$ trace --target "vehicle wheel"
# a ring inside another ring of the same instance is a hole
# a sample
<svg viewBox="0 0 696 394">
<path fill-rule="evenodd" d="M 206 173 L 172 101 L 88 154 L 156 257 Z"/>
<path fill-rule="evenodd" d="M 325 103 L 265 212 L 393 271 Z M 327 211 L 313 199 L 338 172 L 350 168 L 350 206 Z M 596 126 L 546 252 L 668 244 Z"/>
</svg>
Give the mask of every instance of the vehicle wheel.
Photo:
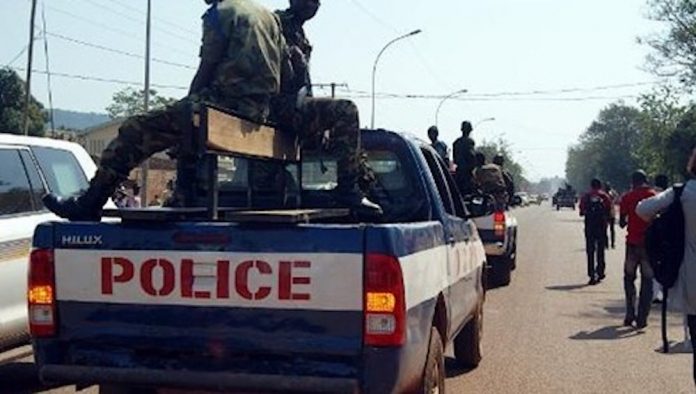
<svg viewBox="0 0 696 394">
<path fill-rule="evenodd" d="M 490 286 L 489 288 L 501 287 L 509 285 L 511 281 L 511 262 L 509 258 L 505 257 L 495 257 L 491 265 L 492 266 L 489 272 L 488 282 Z"/>
<path fill-rule="evenodd" d="M 560 211 L 560 205 L 556 205 L 556 210 L 559 211 Z"/>
<path fill-rule="evenodd" d="M 432 326 L 430 338 L 428 354 L 425 366 L 421 388 L 418 393 L 427 394 L 437 394 L 445 392 L 445 374 L 444 351 L 444 347 L 438 330 Z"/>
<path fill-rule="evenodd" d="M 462 367 L 474 369 L 478 366 L 482 358 L 482 352 L 481 343 L 483 332 L 483 302 L 477 308 L 475 316 L 471 319 L 453 341 L 455 358 Z"/>
<path fill-rule="evenodd" d="M 511 253 L 510 262 L 510 269 L 511 271 L 515 271 L 517 267 L 516 263 L 517 259 L 517 247 L 516 242 Z"/>
</svg>

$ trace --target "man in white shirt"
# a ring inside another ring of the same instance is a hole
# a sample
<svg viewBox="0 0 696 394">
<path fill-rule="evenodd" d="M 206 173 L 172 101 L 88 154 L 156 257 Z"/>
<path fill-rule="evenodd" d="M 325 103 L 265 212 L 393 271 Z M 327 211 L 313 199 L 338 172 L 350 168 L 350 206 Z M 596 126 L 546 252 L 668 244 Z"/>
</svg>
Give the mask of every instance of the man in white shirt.
<svg viewBox="0 0 696 394">
<path fill-rule="evenodd" d="M 676 283 L 670 291 L 675 306 L 687 315 L 688 323 L 694 355 L 694 380 L 696 384 L 696 284 L 696 246 L 696 178 L 696 143 L 691 149 L 691 155 L 686 169 L 692 178 L 685 185 L 681 198 L 685 221 L 685 248 L 684 259 L 680 268 L 679 275 Z M 636 213 L 646 221 L 650 221 L 659 213 L 665 210 L 674 202 L 675 191 L 671 188 L 653 197 L 643 201 L 636 207 Z"/>
</svg>

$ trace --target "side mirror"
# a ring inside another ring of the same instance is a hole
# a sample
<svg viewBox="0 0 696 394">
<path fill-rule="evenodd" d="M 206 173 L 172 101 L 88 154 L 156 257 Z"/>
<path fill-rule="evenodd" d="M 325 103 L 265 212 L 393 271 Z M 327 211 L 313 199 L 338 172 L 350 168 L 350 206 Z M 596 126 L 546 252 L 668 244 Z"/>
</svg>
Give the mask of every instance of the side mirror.
<svg viewBox="0 0 696 394">
<path fill-rule="evenodd" d="M 465 202 L 466 207 L 469 213 L 469 218 L 475 218 L 487 216 L 493 214 L 495 211 L 495 205 L 494 201 L 492 197 L 488 195 L 475 195 L 468 198 Z"/>
</svg>

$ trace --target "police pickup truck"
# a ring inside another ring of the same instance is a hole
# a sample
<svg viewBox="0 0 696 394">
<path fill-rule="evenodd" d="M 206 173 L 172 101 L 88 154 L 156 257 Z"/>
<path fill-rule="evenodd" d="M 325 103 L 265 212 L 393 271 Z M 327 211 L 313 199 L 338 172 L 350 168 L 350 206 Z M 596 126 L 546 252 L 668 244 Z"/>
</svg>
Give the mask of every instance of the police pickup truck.
<svg viewBox="0 0 696 394">
<path fill-rule="evenodd" d="M 498 209 L 489 215 L 477 214 L 474 220 L 483 243 L 487 259 L 487 265 L 485 281 L 488 288 L 503 286 L 507 286 L 511 281 L 512 273 L 516 268 L 517 260 L 517 246 L 518 224 L 517 219 L 513 216 L 509 210 L 502 209 Z M 472 205 L 472 211 L 476 214 L 476 210 L 485 207 L 485 204 Z"/>
<path fill-rule="evenodd" d="M 385 212 L 381 218 L 367 222 L 348 216 L 315 215 L 323 210 L 288 211 L 293 220 L 278 220 L 279 212 L 221 212 L 217 220 L 193 219 L 187 214 L 162 219 L 167 210 L 148 210 L 114 223 L 45 223 L 37 228 L 31 253 L 28 296 L 31 332 L 36 361 L 42 381 L 86 385 L 98 384 L 104 392 L 156 392 L 163 389 L 254 392 L 444 393 L 445 374 L 444 351 L 450 344 L 459 363 L 474 368 L 480 361 L 484 292 L 482 278 L 486 257 L 478 232 L 443 162 L 429 146 L 413 138 L 384 130 L 363 131 L 362 143 L 377 179 L 378 200 Z M 335 162 L 327 157 L 316 159 L 305 157 L 301 169 L 303 207 L 320 208 L 329 187 L 335 184 Z M 239 176 L 221 174 L 220 194 L 238 187 Z M 239 163 L 228 167 L 238 172 L 245 168 Z"/>
</svg>

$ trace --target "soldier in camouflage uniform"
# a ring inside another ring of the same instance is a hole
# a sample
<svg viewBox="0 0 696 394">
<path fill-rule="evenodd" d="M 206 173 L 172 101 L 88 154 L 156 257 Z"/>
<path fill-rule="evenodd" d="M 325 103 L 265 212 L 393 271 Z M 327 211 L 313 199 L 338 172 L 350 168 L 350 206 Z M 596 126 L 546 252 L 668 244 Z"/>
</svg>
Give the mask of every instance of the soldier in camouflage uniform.
<svg viewBox="0 0 696 394">
<path fill-rule="evenodd" d="M 277 120 L 283 128 L 292 129 L 300 135 L 303 141 L 303 147 L 309 146 L 329 151 L 337 160 L 337 185 L 335 196 L 338 203 L 372 213 L 381 213 L 381 208 L 364 197 L 374 179 L 374 175 L 367 164 L 366 156 L 360 151 L 360 135 L 358 109 L 352 101 L 347 100 L 312 97 L 309 63 L 312 47 L 305 34 L 303 24 L 315 16 L 320 6 L 320 0 L 290 0 L 290 9 L 275 12 L 280 18 L 284 36 L 288 46 L 289 57 L 293 72 L 291 77 L 282 79 L 281 98 L 274 107 Z M 270 163 L 255 163 L 259 183 L 264 183 L 274 174 L 278 174 L 278 167 Z"/>
<path fill-rule="evenodd" d="M 279 93 L 282 62 L 286 55 L 286 47 L 277 16 L 251 0 L 206 0 L 211 6 L 204 16 L 203 35 L 200 53 L 200 64 L 187 97 L 164 109 L 132 117 L 126 120 L 120 128 L 118 137 L 112 141 L 103 153 L 99 168 L 88 189 L 79 196 L 63 199 L 51 194 L 44 197 L 45 206 L 59 216 L 72 220 L 99 220 L 103 206 L 119 184 L 126 179 L 131 170 L 154 153 L 176 146 L 180 141 L 181 135 L 191 124 L 191 106 L 203 101 L 225 107 L 253 121 L 264 122 L 269 114 L 271 99 Z"/>
</svg>

